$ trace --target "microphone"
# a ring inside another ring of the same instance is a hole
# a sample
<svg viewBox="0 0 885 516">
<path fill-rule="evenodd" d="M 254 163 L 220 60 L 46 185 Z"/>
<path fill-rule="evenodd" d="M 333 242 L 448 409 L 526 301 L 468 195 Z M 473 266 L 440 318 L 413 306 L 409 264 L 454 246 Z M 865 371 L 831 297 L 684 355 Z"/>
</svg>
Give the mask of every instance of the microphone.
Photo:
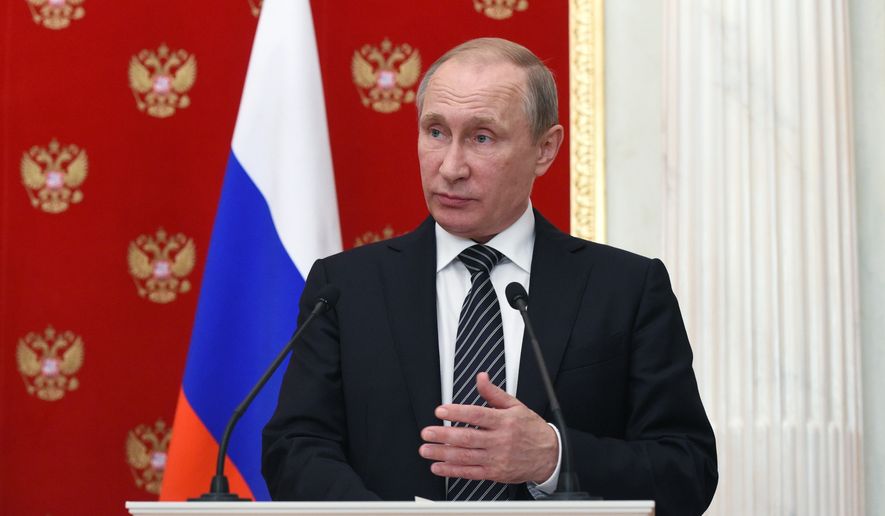
<svg viewBox="0 0 885 516">
<path fill-rule="evenodd" d="M 536 336 L 528 314 L 528 295 L 524 287 L 519 282 L 511 282 L 506 287 L 505 294 L 510 306 L 520 312 L 525 324 L 541 376 L 543 384 L 549 400 L 552 415 L 560 434 L 562 463 L 558 486 L 563 486 L 544 500 L 601 500 L 601 497 L 592 497 L 587 493 L 580 490 L 578 478 L 572 469 L 572 458 L 565 421 L 556 395 Z"/>
<path fill-rule="evenodd" d="M 334 307 L 340 295 L 339 289 L 332 285 L 327 285 L 321 288 L 315 302 L 313 309 L 288 342 L 246 397 L 235 409 L 225 429 L 218 453 L 215 476 L 211 480 L 209 492 L 202 495 L 198 498 L 191 498 L 187 501 L 251 501 L 247 498 L 242 498 L 234 493 L 230 493 L 228 480 L 224 474 L 224 460 L 233 428 L 251 403 L 292 349 L 296 341 L 318 315 L 325 312 Z"/>
</svg>

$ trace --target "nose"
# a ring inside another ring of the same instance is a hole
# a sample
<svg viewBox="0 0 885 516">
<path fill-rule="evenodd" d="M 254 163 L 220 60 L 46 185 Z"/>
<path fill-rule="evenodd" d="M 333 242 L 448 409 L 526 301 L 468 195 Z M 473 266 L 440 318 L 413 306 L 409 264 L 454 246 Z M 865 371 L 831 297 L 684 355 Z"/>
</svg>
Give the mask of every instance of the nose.
<svg viewBox="0 0 885 516">
<path fill-rule="evenodd" d="M 449 182 L 454 182 L 469 176 L 469 169 L 466 162 L 463 146 L 457 140 L 452 142 L 446 152 L 442 162 L 439 168 L 439 174 Z"/>
</svg>

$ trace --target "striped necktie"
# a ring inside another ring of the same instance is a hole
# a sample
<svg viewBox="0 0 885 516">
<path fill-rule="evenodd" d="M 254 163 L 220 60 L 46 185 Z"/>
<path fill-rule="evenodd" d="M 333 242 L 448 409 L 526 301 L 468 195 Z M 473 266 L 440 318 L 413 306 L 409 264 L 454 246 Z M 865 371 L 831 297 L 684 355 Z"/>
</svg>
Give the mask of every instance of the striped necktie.
<svg viewBox="0 0 885 516">
<path fill-rule="evenodd" d="M 471 287 L 463 303 L 457 331 L 454 362 L 452 403 L 459 404 L 487 405 L 476 390 L 476 375 L 480 372 L 487 372 L 493 383 L 506 390 L 506 377 L 503 324 L 499 302 L 490 277 L 490 272 L 504 256 L 493 248 L 483 245 L 475 245 L 461 252 L 459 258 L 471 274 Z M 502 500 L 508 499 L 507 484 L 486 480 L 477 481 L 460 478 L 449 478 L 446 498 L 453 501 Z M 466 426 L 462 423 L 453 423 L 453 426 Z"/>
</svg>

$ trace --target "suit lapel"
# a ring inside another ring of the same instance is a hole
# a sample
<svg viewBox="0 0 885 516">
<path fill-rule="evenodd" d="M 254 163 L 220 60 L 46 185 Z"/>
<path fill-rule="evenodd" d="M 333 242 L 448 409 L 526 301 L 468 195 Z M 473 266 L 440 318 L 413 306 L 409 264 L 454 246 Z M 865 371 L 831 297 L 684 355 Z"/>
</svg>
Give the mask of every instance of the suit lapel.
<svg viewBox="0 0 885 516">
<path fill-rule="evenodd" d="M 422 225 L 407 237 L 388 244 L 388 251 L 394 255 L 391 259 L 383 261 L 382 270 L 386 301 L 393 338 L 419 431 L 424 426 L 441 424 L 432 413 L 441 401 L 440 368 L 437 327 L 436 290 L 436 249 L 434 221 L 429 217 Z"/>
<path fill-rule="evenodd" d="M 562 233 L 535 211 L 535 241 L 532 261 L 529 294 L 529 317 L 535 329 L 551 380 L 555 383 L 559 366 L 568 343 L 586 285 L 591 263 L 584 255 L 587 251 L 585 242 Z M 524 336 L 521 353 L 518 382 L 517 397 L 532 410 L 544 417 L 549 405 L 527 331 Z"/>
</svg>

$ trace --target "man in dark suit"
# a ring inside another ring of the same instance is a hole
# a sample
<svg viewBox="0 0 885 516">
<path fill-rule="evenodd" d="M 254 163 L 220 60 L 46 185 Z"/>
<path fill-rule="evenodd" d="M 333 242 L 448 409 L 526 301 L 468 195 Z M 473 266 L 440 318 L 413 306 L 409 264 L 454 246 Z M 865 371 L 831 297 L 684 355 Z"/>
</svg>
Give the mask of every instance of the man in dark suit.
<svg viewBox="0 0 885 516">
<path fill-rule="evenodd" d="M 551 73 L 529 50 L 505 40 L 479 39 L 455 47 L 429 68 L 418 90 L 419 156 L 423 189 L 431 217 L 410 234 L 320 260 L 312 267 L 302 296 L 301 313 L 308 314 L 322 285 L 333 284 L 342 292 L 335 308 L 315 321 L 296 346 L 282 385 L 278 409 L 264 431 L 263 472 L 274 500 L 409 500 L 416 496 L 437 500 L 537 499 L 557 489 L 562 461 L 560 432 L 566 431 L 573 448 L 574 468 L 584 490 L 607 499 L 655 499 L 659 516 L 701 514 L 711 501 L 718 479 L 714 436 L 700 400 L 691 364 L 693 358 L 678 307 L 662 262 L 564 235 L 533 210 L 529 199 L 534 180 L 546 172 L 559 150 L 564 131 L 557 121 L 556 89 Z M 549 405 L 518 313 L 509 308 L 502 291 L 511 280 L 529 287 L 530 315 L 567 422 L 566 430 L 547 423 Z"/>
</svg>

